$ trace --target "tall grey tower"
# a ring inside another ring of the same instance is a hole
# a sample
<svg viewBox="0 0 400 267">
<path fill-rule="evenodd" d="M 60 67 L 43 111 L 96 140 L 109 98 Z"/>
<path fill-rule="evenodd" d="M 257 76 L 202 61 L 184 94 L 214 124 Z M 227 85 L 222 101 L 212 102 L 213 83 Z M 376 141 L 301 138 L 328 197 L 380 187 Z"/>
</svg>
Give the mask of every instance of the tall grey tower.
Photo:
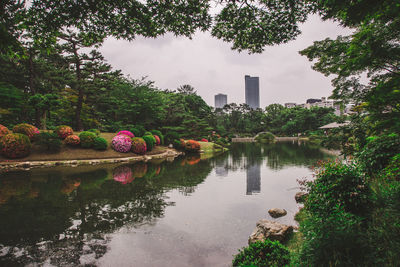
<svg viewBox="0 0 400 267">
<path fill-rule="evenodd" d="M 227 95 L 223 94 L 218 94 L 216 95 L 215 96 L 215 108 L 223 108 L 227 103 Z"/>
<path fill-rule="evenodd" d="M 251 108 L 256 109 L 260 107 L 259 94 L 259 77 L 252 77 L 248 75 L 245 75 L 245 103 L 251 107 Z"/>
</svg>

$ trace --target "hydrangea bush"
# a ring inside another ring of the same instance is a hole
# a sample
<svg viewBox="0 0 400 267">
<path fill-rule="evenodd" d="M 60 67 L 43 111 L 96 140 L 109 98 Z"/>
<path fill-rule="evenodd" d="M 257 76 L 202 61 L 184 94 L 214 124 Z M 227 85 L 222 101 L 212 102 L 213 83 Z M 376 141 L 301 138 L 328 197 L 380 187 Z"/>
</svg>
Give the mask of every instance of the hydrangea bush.
<svg viewBox="0 0 400 267">
<path fill-rule="evenodd" d="M 129 138 L 134 138 L 135 136 L 132 132 L 125 130 L 121 130 L 123 131 L 119 131 L 117 134 L 117 136 L 120 135 L 125 135 L 131 137 Z"/>
<path fill-rule="evenodd" d="M 8 128 L 0 124 L 0 138 L 5 135 L 9 134 L 10 132 Z"/>
<path fill-rule="evenodd" d="M 66 137 L 64 141 L 65 141 L 66 144 L 72 146 L 76 146 L 80 144 L 80 140 L 79 136 L 75 135 L 70 135 Z"/>
<path fill-rule="evenodd" d="M 198 152 L 200 150 L 200 146 L 199 142 L 198 142 L 194 140 L 188 140 L 187 142 L 186 140 L 185 146 L 185 150 L 189 152 Z"/>
<path fill-rule="evenodd" d="M 68 136 L 73 135 L 73 129 L 69 126 L 65 125 L 61 125 L 61 126 L 56 127 L 54 131 L 61 139 L 65 139 Z"/>
<path fill-rule="evenodd" d="M 23 124 L 18 124 L 14 126 L 13 131 L 15 133 L 25 134 L 31 140 L 29 141 L 33 141 L 35 136 L 40 133 L 38 129 L 34 126 L 26 123 L 21 123 Z"/>
<path fill-rule="evenodd" d="M 123 135 L 118 135 L 113 138 L 112 141 L 111 145 L 112 147 L 115 151 L 125 153 L 130 151 L 132 144 L 132 140 L 128 136 L 121 134 Z"/>
<path fill-rule="evenodd" d="M 26 135 L 18 133 L 11 134 L 13 133 L 3 136 L 0 140 L 0 148 L 1 154 L 8 158 L 21 158 L 29 155 L 30 154 L 31 144 L 30 140 L 27 135 Z"/>
<path fill-rule="evenodd" d="M 90 148 L 94 146 L 94 141 L 96 137 L 97 137 L 95 133 L 86 131 L 79 133 L 80 143 L 81 147 L 84 148 Z"/>
<path fill-rule="evenodd" d="M 141 155 L 145 154 L 147 150 L 147 146 L 145 140 L 142 138 L 136 137 L 132 139 L 132 145 L 131 149 L 133 153 L 139 154 Z"/>
</svg>

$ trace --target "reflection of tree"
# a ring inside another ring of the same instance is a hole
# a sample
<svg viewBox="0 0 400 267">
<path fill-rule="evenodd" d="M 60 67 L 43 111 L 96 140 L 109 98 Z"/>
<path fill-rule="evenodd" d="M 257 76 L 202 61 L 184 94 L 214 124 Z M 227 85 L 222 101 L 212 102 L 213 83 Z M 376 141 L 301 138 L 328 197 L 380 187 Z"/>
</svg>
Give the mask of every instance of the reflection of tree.
<svg viewBox="0 0 400 267">
<path fill-rule="evenodd" d="M 7 256 L 0 257 L 0 265 L 27 264 L 33 262 L 40 264 L 49 258 L 52 265 L 79 265 L 82 255 L 90 255 L 94 258 L 100 258 L 107 250 L 107 242 L 106 234 L 112 232 L 125 225 L 135 226 L 145 223 L 150 223 L 163 216 L 165 207 L 170 204 L 165 195 L 165 191 L 176 188 L 186 193 L 194 192 L 197 184 L 201 183 L 210 172 L 211 168 L 209 161 L 201 161 L 194 165 L 186 165 L 181 168 L 179 160 L 159 165 L 140 163 L 105 169 L 101 167 L 88 172 L 83 168 L 79 167 L 65 171 L 50 171 L 37 173 L 33 171 L 15 174 L 11 173 L 0 177 L 0 195 L 4 202 L 0 207 L 0 238 L 2 245 L 11 247 Z M 123 176 L 128 179 L 124 185 L 113 180 L 117 176 Z M 14 254 L 18 247 L 24 251 L 23 255 L 18 257 Z M 130 172 L 135 177 L 143 177 L 128 183 Z"/>
</svg>

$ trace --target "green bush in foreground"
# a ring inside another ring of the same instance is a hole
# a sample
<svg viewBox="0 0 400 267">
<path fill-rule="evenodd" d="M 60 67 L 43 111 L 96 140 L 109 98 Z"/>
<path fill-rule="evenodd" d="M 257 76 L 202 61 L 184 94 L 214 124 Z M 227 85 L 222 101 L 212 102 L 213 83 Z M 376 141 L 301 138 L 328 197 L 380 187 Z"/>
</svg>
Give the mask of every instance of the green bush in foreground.
<svg viewBox="0 0 400 267">
<path fill-rule="evenodd" d="M 62 140 L 61 142 L 60 137 L 59 133 L 57 133 L 43 132 L 37 135 L 36 134 L 35 140 L 36 144 L 49 151 L 56 152 L 60 150 L 62 145 Z"/>
<path fill-rule="evenodd" d="M 106 150 L 108 146 L 107 140 L 101 137 L 96 137 L 94 140 L 93 148 L 96 150 Z"/>
<path fill-rule="evenodd" d="M 150 135 L 145 135 L 142 137 L 143 139 L 146 143 L 147 151 L 151 151 L 154 147 L 156 143 L 156 138 L 155 140 L 154 136 Z"/>
<path fill-rule="evenodd" d="M 90 148 L 94 146 L 94 141 L 96 138 L 97 137 L 95 133 L 86 131 L 79 133 L 80 143 L 82 148 Z"/>
<path fill-rule="evenodd" d="M 289 264 L 290 257 L 289 250 L 283 245 L 278 241 L 273 241 L 267 240 L 263 242 L 259 241 L 251 244 L 247 247 L 243 248 L 243 250 L 239 250 L 239 254 L 235 255 L 234 259 L 232 262 L 233 266 L 249 266 L 264 267 L 271 266 L 278 267 L 284 266 Z"/>
</svg>

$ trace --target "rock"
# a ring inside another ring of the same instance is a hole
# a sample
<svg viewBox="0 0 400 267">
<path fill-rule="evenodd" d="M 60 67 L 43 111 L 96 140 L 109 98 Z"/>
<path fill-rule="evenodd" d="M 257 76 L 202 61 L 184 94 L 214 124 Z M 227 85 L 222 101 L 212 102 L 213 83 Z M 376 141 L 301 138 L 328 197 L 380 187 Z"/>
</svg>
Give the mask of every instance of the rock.
<svg viewBox="0 0 400 267">
<path fill-rule="evenodd" d="M 169 148 L 173 148 L 173 145 L 171 144 L 168 145 Z"/>
<path fill-rule="evenodd" d="M 293 233 L 293 227 L 287 225 L 281 224 L 277 222 L 271 221 L 265 219 L 261 219 L 261 220 L 257 222 L 256 227 L 253 232 L 250 236 L 248 241 L 249 245 L 257 241 L 264 241 L 267 239 L 274 241 L 275 240 L 282 242 L 286 240 L 289 234 Z"/>
<path fill-rule="evenodd" d="M 269 213 L 271 217 L 276 218 L 284 216 L 288 213 L 287 212 L 285 209 L 274 208 L 269 210 L 268 209 L 268 213 Z"/>
<path fill-rule="evenodd" d="M 297 203 L 302 203 L 304 202 L 306 197 L 309 194 L 305 192 L 297 192 L 295 196 L 295 199 Z"/>
</svg>

